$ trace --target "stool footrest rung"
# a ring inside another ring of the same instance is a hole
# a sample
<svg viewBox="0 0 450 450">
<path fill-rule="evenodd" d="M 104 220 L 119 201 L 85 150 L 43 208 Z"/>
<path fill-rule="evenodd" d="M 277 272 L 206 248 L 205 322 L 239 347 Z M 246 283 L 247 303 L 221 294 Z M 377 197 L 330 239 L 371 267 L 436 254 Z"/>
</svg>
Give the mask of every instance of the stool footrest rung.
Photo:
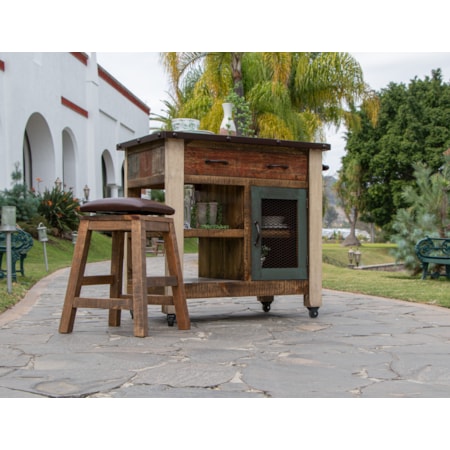
<svg viewBox="0 0 450 450">
<path fill-rule="evenodd" d="M 170 305 L 174 305 L 173 296 L 171 295 L 160 294 L 156 293 L 151 293 L 153 294 L 147 294 L 147 304 L 150 305 L 162 305 L 166 306 Z M 132 301 L 133 296 L 130 294 L 123 294 L 123 297 Z M 129 308 L 132 309 L 132 307 Z"/>
<path fill-rule="evenodd" d="M 170 305 L 174 305 L 173 298 L 173 296 L 167 295 L 147 295 L 147 304 L 150 305 L 163 305 L 167 306 Z"/>
<path fill-rule="evenodd" d="M 84 276 L 82 279 L 82 285 L 110 285 L 113 283 L 114 279 L 114 275 L 97 275 L 93 276 Z"/>
<path fill-rule="evenodd" d="M 79 297 L 75 297 L 73 301 L 73 307 L 80 308 L 78 307 L 89 308 L 116 309 L 133 309 L 132 304 L 132 298 L 95 298 Z"/>
<path fill-rule="evenodd" d="M 153 277 L 147 277 L 147 288 L 154 287 L 175 286 L 179 285 L 178 284 L 177 277 L 173 276 L 159 276 L 155 277 L 151 276 Z"/>
</svg>

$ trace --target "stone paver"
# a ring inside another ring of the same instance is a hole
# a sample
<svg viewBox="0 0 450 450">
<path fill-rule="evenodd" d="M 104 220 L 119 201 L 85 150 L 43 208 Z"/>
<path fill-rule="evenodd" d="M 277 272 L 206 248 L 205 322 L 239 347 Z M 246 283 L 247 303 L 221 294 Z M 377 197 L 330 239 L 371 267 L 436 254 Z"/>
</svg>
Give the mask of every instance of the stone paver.
<svg viewBox="0 0 450 450">
<path fill-rule="evenodd" d="M 264 313 L 255 297 L 188 300 L 192 326 L 188 332 L 167 325 L 166 317 L 158 306 L 149 307 L 149 338 L 133 338 L 132 320 L 128 312 L 123 311 L 121 328 L 107 327 L 107 311 L 79 309 L 73 334 L 58 334 L 58 327 L 69 269 L 63 269 L 39 282 L 15 308 L 0 315 L 0 397 L 191 397 L 301 398 L 327 397 L 345 398 L 366 397 L 447 397 L 450 393 L 450 310 L 433 306 L 408 303 L 401 301 L 325 290 L 318 318 L 310 319 L 301 297 L 281 296 L 276 298 L 269 313 Z M 185 278 L 196 272 L 195 255 L 185 255 Z M 163 258 L 149 258 L 150 269 L 153 273 L 163 269 Z M 92 274 L 104 267 L 104 262 L 89 265 Z M 87 287 L 102 295 L 102 287 Z"/>
</svg>

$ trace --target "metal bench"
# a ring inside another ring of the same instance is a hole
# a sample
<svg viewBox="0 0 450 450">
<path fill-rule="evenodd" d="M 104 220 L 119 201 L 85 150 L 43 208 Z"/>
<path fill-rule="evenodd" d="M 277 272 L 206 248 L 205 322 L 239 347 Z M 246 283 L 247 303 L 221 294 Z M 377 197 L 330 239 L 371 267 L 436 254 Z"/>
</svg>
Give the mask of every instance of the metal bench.
<svg viewBox="0 0 450 450">
<path fill-rule="evenodd" d="M 430 273 L 430 277 L 434 279 L 438 278 L 441 275 L 439 266 L 441 265 L 445 266 L 445 276 L 450 280 L 450 238 L 433 238 L 427 237 L 417 242 L 415 246 L 415 251 L 418 258 L 422 265 L 422 279 L 427 279 L 429 263 L 437 266 L 435 272 Z"/>
<path fill-rule="evenodd" d="M 19 270 L 22 276 L 24 276 L 24 261 L 29 250 L 33 247 L 34 242 L 31 235 L 20 228 L 16 228 L 16 231 L 11 234 L 11 245 L 12 279 L 16 282 L 16 264 L 19 260 L 20 266 Z M 0 278 L 5 278 L 6 271 L 2 270 L 2 262 L 4 253 L 6 258 L 6 233 L 0 231 Z"/>
</svg>

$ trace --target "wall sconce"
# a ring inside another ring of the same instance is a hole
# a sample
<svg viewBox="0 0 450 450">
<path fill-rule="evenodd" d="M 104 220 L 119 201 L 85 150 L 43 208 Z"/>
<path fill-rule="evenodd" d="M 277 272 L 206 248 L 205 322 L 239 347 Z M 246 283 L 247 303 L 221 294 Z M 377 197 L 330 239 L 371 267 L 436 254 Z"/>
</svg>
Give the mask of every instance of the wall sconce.
<svg viewBox="0 0 450 450">
<path fill-rule="evenodd" d="M 78 233 L 75 231 L 73 231 L 72 234 L 72 243 L 74 246 L 77 242 Z"/>
<path fill-rule="evenodd" d="M 6 233 L 6 248 L 7 270 L 7 290 L 8 294 L 12 294 L 12 252 L 11 237 L 12 233 L 16 230 L 16 206 L 2 206 L 2 214 L 0 231 L 1 231 Z"/>
<path fill-rule="evenodd" d="M 46 227 L 41 223 L 40 222 L 37 228 L 39 241 L 43 243 L 44 256 L 44 260 L 47 273 L 48 271 L 48 264 L 46 248 L 46 242 L 48 241 L 47 232 L 47 227 Z"/>
<path fill-rule="evenodd" d="M 87 184 L 86 184 L 84 188 L 83 189 L 85 200 L 85 202 L 88 202 L 89 199 L 90 189 Z"/>
<path fill-rule="evenodd" d="M 60 178 L 58 177 L 55 181 L 54 183 L 57 189 L 61 189 L 62 185 L 62 182 Z"/>
</svg>

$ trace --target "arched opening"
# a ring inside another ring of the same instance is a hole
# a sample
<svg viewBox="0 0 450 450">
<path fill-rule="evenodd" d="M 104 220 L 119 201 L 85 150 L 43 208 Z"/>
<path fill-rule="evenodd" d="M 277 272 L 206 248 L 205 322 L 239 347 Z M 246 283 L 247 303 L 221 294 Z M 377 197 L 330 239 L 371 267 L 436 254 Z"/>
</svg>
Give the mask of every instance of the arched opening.
<svg viewBox="0 0 450 450">
<path fill-rule="evenodd" d="M 65 189 L 71 189 L 75 194 L 77 191 L 77 183 L 76 156 L 75 145 L 73 135 L 69 129 L 64 129 L 62 133 L 63 159 L 63 181 Z"/>
<path fill-rule="evenodd" d="M 46 121 L 42 115 L 38 113 L 34 113 L 30 117 L 25 128 L 23 146 L 23 162 L 24 182 L 31 188 L 38 189 L 38 184 L 42 182 L 42 187 L 51 189 L 55 180 L 55 170 L 54 147 L 49 127 Z"/>
<path fill-rule="evenodd" d="M 124 197 L 125 195 L 125 170 L 124 163 L 123 161 L 121 168 L 121 185 L 119 188 L 119 196 Z"/>
<path fill-rule="evenodd" d="M 32 167 L 32 161 L 30 145 L 29 138 L 26 130 L 24 134 L 23 151 L 23 165 L 22 163 L 23 171 L 23 178 L 24 182 L 30 189 L 33 185 L 32 178 L 33 180 Z"/>
<path fill-rule="evenodd" d="M 102 189 L 104 198 L 109 197 L 115 196 L 116 188 L 115 178 L 114 171 L 114 166 L 112 158 L 108 150 L 104 150 L 102 154 Z"/>
</svg>

